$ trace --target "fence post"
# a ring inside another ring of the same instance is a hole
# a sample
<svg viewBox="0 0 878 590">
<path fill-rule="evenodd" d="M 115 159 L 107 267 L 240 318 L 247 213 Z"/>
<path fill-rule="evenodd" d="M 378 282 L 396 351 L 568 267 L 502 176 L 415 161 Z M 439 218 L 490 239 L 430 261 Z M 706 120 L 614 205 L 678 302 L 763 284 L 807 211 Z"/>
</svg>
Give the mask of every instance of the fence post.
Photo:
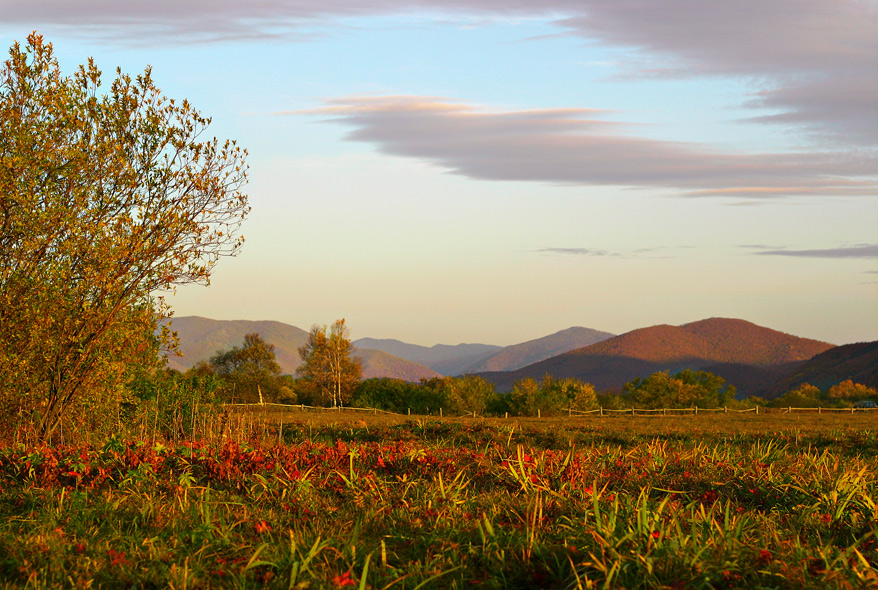
<svg viewBox="0 0 878 590">
<path fill-rule="evenodd" d="M 822 409 L 819 405 L 818 407 L 818 414 L 821 414 L 822 413 Z"/>
<path fill-rule="evenodd" d="M 572 409 L 570 408 L 568 408 L 568 417 L 572 416 Z"/>
<path fill-rule="evenodd" d="M 663 415 L 666 416 L 667 414 L 667 408 L 663 408 L 662 411 L 663 411 Z"/>
<path fill-rule="evenodd" d="M 792 413 L 792 409 L 790 405 L 788 408 L 788 413 L 792 414 L 790 413 Z"/>
<path fill-rule="evenodd" d="M 635 409 L 633 405 L 632 407 L 632 416 L 636 415 L 635 414 Z"/>
<path fill-rule="evenodd" d="M 759 413 L 759 407 L 760 406 L 756 405 L 755 410 L 756 415 L 760 414 Z"/>
<path fill-rule="evenodd" d="M 696 406 L 698 405 L 694 406 L 694 415 L 697 415 L 698 413 L 698 406 Z"/>
<path fill-rule="evenodd" d="M 444 416 L 443 415 L 443 409 L 444 408 L 440 407 L 440 417 Z"/>
<path fill-rule="evenodd" d="M 728 409 L 727 406 L 724 406 L 724 413 L 726 414 L 728 413 Z"/>
<path fill-rule="evenodd" d="M 541 411 L 538 407 L 538 418 L 541 418 Z"/>
<path fill-rule="evenodd" d="M 601 405 L 600 410 L 600 416 L 603 417 L 604 415 L 603 407 Z"/>
<path fill-rule="evenodd" d="M 407 411 L 409 416 L 411 415 L 411 410 L 409 407 Z"/>
<path fill-rule="evenodd" d="M 508 412 L 505 412 L 505 418 L 508 419 Z"/>
</svg>

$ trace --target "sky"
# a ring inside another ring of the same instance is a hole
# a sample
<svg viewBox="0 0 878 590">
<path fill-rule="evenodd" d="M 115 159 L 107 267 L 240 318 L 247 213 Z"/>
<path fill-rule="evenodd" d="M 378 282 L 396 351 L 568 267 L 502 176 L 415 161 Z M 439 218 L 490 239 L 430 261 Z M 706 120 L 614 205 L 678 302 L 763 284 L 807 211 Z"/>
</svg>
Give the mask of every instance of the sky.
<svg viewBox="0 0 878 590">
<path fill-rule="evenodd" d="M 470 342 L 510 345 L 578 325 L 618 334 L 656 324 L 677 325 L 711 317 L 741 318 L 772 329 L 838 344 L 878 339 L 878 3 L 874 0 L 355 0 L 159 0 L 148 2 L 109 0 L 0 0 L 0 39 L 6 48 L 35 30 L 52 43 L 64 73 L 93 57 L 109 81 L 118 67 L 133 76 L 148 67 L 165 96 L 187 100 L 211 119 L 210 134 L 234 140 L 248 150 L 250 215 L 241 228 L 246 242 L 238 257 L 220 260 L 208 286 L 184 285 L 167 299 L 178 316 L 281 321 L 306 329 L 345 318 L 353 337 L 393 338 L 424 345 Z"/>
</svg>

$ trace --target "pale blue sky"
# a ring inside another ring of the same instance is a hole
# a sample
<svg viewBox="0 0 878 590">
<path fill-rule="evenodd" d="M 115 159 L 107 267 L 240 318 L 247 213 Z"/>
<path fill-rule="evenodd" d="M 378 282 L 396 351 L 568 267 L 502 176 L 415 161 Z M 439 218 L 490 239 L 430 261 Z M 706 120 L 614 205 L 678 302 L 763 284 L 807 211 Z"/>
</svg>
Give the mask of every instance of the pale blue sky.
<svg viewBox="0 0 878 590">
<path fill-rule="evenodd" d="M 210 133 L 234 139 L 249 150 L 251 215 L 242 228 L 247 241 L 239 257 L 220 261 L 210 287 L 185 286 L 170 301 L 177 315 L 200 315 L 221 319 L 274 319 L 306 328 L 345 317 L 355 337 L 392 337 L 420 344 L 475 342 L 508 345 L 577 325 L 618 333 L 657 323 L 679 324 L 714 316 L 737 317 L 793 334 L 839 343 L 878 339 L 878 13 L 874 0 L 829 3 L 773 1 L 597 0 L 430 2 L 268 0 L 255 4 L 201 0 L 143 3 L 0 0 L 0 38 L 6 48 L 35 29 L 52 41 L 65 72 L 92 56 L 109 77 L 117 66 L 134 75 L 150 64 L 159 87 L 171 98 L 187 98 L 214 121 Z"/>
</svg>

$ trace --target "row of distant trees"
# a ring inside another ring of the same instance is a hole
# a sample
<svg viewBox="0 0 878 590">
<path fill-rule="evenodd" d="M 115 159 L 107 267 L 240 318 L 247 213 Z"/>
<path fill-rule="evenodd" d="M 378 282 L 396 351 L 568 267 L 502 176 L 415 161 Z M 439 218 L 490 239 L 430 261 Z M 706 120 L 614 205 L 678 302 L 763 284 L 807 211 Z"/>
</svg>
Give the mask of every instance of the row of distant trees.
<svg viewBox="0 0 878 590">
<path fill-rule="evenodd" d="M 721 377 L 705 371 L 683 370 L 676 373 L 660 372 L 626 383 L 620 391 L 597 392 L 592 385 L 573 378 L 560 379 L 547 375 L 540 381 L 530 378 L 519 380 L 508 393 L 498 393 L 493 384 L 480 376 L 438 377 L 413 383 L 391 378 L 361 379 L 361 366 L 349 337 L 349 332 L 342 318 L 330 327 L 313 326 L 306 345 L 298 350 L 303 361 L 296 375 L 283 375 L 274 357 L 274 349 L 256 334 L 245 335 L 243 346 L 217 352 L 210 360 L 198 364 L 188 374 L 199 376 L 215 376 L 223 382 L 221 397 L 229 401 L 248 402 L 274 402 L 329 406 L 350 405 L 380 409 L 399 413 L 436 414 L 442 411 L 449 414 L 483 414 L 529 416 L 561 414 L 571 410 L 586 411 L 602 407 L 610 409 L 636 408 L 739 408 L 759 406 L 788 407 L 849 407 L 858 401 L 878 399 L 878 391 L 847 380 L 824 391 L 805 384 L 772 401 L 754 397 L 737 401 L 736 390 Z"/>
</svg>

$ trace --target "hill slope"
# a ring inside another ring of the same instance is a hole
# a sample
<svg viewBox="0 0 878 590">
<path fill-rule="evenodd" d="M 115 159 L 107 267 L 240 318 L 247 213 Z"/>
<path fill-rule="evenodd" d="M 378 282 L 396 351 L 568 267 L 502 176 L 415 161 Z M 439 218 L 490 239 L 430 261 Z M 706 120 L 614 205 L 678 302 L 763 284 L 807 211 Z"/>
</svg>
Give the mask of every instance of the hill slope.
<svg viewBox="0 0 878 590">
<path fill-rule="evenodd" d="M 878 341 L 839 346 L 818 354 L 775 382 L 766 392 L 766 397 L 776 397 L 804 383 L 808 383 L 824 390 L 845 380 L 849 380 L 878 389 Z"/>
<path fill-rule="evenodd" d="M 582 327 L 572 327 L 547 336 L 507 347 L 469 368 L 466 372 L 484 372 L 511 371 L 558 355 L 579 348 L 612 338 L 613 334 Z"/>
<path fill-rule="evenodd" d="M 660 370 L 677 371 L 684 369 L 717 370 L 745 396 L 760 393 L 777 378 L 777 367 L 804 361 L 834 346 L 827 343 L 792 336 L 737 319 L 712 318 L 680 326 L 661 325 L 636 330 L 506 373 L 484 373 L 485 377 L 495 382 L 501 390 L 508 390 L 516 380 L 527 377 L 542 378 L 546 373 L 558 377 L 574 377 L 593 384 L 599 389 L 618 388 L 634 378 L 643 377 Z"/>
<path fill-rule="evenodd" d="M 354 355 L 361 358 L 363 362 L 363 372 L 362 376 L 364 379 L 373 378 L 390 377 L 416 383 L 422 379 L 428 379 L 441 376 L 438 372 L 419 364 L 403 359 L 382 351 L 369 349 L 357 349 Z"/>
<path fill-rule="evenodd" d="M 409 361 L 423 365 L 432 369 L 443 375 L 452 375 L 459 374 L 475 364 L 501 350 L 504 347 L 481 344 L 468 344 L 448 345 L 438 344 L 431 347 L 410 344 L 394 339 L 385 339 L 363 338 L 353 342 L 358 349 L 379 350 Z"/>
<path fill-rule="evenodd" d="M 169 326 L 179 335 L 179 347 L 182 357 L 169 356 L 168 363 L 170 368 L 183 371 L 195 365 L 198 361 L 208 359 L 218 351 L 242 345 L 245 334 L 257 332 L 266 342 L 275 346 L 276 357 L 284 373 L 293 373 L 300 362 L 297 349 L 308 341 L 308 332 L 294 326 L 274 321 L 216 320 L 195 316 L 173 317 Z"/>
<path fill-rule="evenodd" d="M 245 334 L 256 332 L 268 343 L 275 346 L 276 358 L 284 373 L 293 374 L 301 362 L 297 349 L 308 341 L 308 332 L 294 326 L 274 321 L 216 320 L 195 316 L 172 318 L 171 329 L 177 331 L 179 338 L 179 349 L 183 356 L 171 356 L 168 360 L 168 367 L 185 372 L 199 361 L 208 359 L 219 351 L 242 345 Z M 439 375 L 426 367 L 388 354 L 359 348 L 355 354 L 363 359 L 363 377 L 390 377 L 417 382 L 421 377 L 431 378 Z"/>
</svg>

